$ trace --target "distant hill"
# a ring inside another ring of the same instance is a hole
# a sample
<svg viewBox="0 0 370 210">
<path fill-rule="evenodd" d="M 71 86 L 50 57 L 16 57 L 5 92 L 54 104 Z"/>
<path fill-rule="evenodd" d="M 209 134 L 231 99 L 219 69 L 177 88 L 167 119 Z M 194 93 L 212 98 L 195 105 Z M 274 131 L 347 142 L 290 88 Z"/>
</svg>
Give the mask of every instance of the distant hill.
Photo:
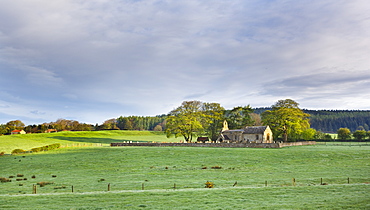
<svg viewBox="0 0 370 210">
<path fill-rule="evenodd" d="M 311 127 L 319 131 L 330 133 L 336 133 L 339 128 L 349 128 L 353 132 L 360 129 L 364 129 L 367 131 L 369 130 L 370 122 L 370 110 L 311 110 L 303 109 L 304 112 L 310 114 L 310 119 Z M 269 110 L 272 108 L 267 107 L 263 108 L 255 108 L 254 111 L 255 113 L 260 114 L 267 110 Z"/>
<path fill-rule="evenodd" d="M 332 133 L 336 133 L 339 128 L 349 128 L 353 132 L 357 130 L 364 129 L 367 131 L 369 130 L 370 120 L 370 110 L 305 110 L 303 111 L 311 115 L 310 119 L 311 127 L 323 132 Z"/>
</svg>

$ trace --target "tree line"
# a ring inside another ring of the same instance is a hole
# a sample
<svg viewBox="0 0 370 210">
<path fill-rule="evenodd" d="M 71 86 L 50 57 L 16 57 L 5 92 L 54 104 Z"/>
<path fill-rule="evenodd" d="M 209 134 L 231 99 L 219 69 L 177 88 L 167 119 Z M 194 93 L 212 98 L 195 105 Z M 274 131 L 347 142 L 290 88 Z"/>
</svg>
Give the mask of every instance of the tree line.
<svg viewBox="0 0 370 210">
<path fill-rule="evenodd" d="M 94 126 L 89 124 L 83 123 L 81 123 L 75 120 L 58 119 L 58 120 L 54 122 L 44 123 L 36 125 L 37 124 L 29 125 L 25 126 L 25 125 L 22 121 L 18 120 L 16 120 L 10 121 L 5 124 L 0 124 L 0 135 L 6 134 L 10 134 L 13 130 L 23 130 L 27 133 L 42 133 L 47 132 L 50 128 L 54 131 L 61 131 L 65 130 L 74 131 L 89 131 L 94 130 Z"/>
<path fill-rule="evenodd" d="M 167 117 L 166 132 L 169 138 L 172 134 L 176 137 L 182 136 L 186 142 L 192 142 L 195 136 L 205 136 L 214 141 L 219 137 L 223 121 L 227 121 L 229 125 L 229 129 L 242 129 L 246 126 L 261 125 L 266 125 L 270 126 L 275 139 L 281 138 L 284 141 L 294 141 L 298 139 L 313 139 L 316 133 L 316 130 L 310 128 L 309 119 L 308 121 L 309 114 L 304 113 L 298 106 L 298 103 L 290 99 L 280 100 L 274 104 L 270 110 L 266 110 L 260 115 L 253 113 L 253 109 L 249 106 L 239 107 L 235 107 L 231 110 L 225 110 L 219 103 L 206 103 L 198 101 L 185 101 L 178 107 L 170 112 L 168 118 Z"/>
<path fill-rule="evenodd" d="M 324 133 L 339 133 L 340 128 L 346 128 L 350 130 L 351 137 L 358 139 L 363 139 L 367 137 L 366 131 L 369 131 L 370 119 L 370 111 L 307 110 L 299 108 L 299 104 L 291 99 L 284 100 L 280 100 L 270 107 L 260 108 L 253 108 L 249 105 L 245 106 L 238 106 L 231 109 L 227 110 L 218 103 L 210 103 L 198 101 L 185 101 L 178 107 L 167 114 L 152 116 L 121 116 L 117 118 L 108 119 L 101 124 L 94 125 L 83 123 L 73 120 L 59 119 L 54 122 L 25 126 L 23 122 L 19 120 L 10 121 L 5 124 L 0 124 L 0 134 L 9 134 L 13 130 L 24 130 L 28 133 L 42 133 L 50 129 L 54 129 L 58 131 L 68 130 L 73 131 L 121 130 L 142 130 L 165 131 L 168 136 L 174 135 L 183 137 L 185 141 L 193 141 L 196 136 L 206 136 L 212 140 L 216 140 L 221 130 L 223 121 L 227 121 L 230 129 L 240 129 L 246 126 L 250 126 L 269 125 L 273 131 L 275 139 L 281 139 L 285 141 L 295 141 L 301 139 L 309 140 L 312 139 L 331 139 L 330 135 Z M 363 137 L 362 131 L 365 131 L 365 137 Z M 359 136 L 357 131 L 361 131 Z M 339 138 L 348 138 L 342 136 Z"/>
<path fill-rule="evenodd" d="M 120 116 L 120 117 L 107 120 L 100 125 L 95 125 L 95 130 L 143 130 L 162 131 L 165 129 L 166 123 L 167 115 L 159 115 L 155 116 Z"/>
<path fill-rule="evenodd" d="M 319 131 L 326 133 L 337 133 L 338 129 L 343 128 L 347 128 L 352 131 L 361 130 L 370 131 L 370 110 L 313 110 L 301 109 L 306 113 L 310 115 L 309 118 L 311 127 Z M 260 114 L 266 111 L 271 109 L 271 107 L 265 107 L 263 108 L 255 108 L 253 113 Z"/>
<path fill-rule="evenodd" d="M 142 130 L 163 131 L 165 128 L 167 115 L 160 115 L 152 117 L 136 116 L 131 116 L 125 117 L 121 116 L 117 118 L 110 119 L 105 121 L 101 124 L 97 124 L 93 125 L 91 124 L 81 123 L 75 120 L 59 119 L 54 122 L 44 123 L 36 125 L 36 124 L 24 126 L 26 125 L 20 120 L 14 120 L 10 121 L 5 124 L 0 124 L 0 135 L 9 134 L 14 130 L 23 130 L 27 133 L 42 133 L 47 132 L 51 130 L 56 131 L 87 131 L 110 130 Z"/>
<path fill-rule="evenodd" d="M 311 115 L 310 119 L 311 127 L 312 127 L 323 132 L 330 133 L 336 133 L 339 128 L 347 128 L 352 131 L 361 130 L 369 131 L 370 121 L 370 110 L 365 111 L 355 110 L 321 110 L 317 111 L 313 110 L 303 110 Z"/>
</svg>

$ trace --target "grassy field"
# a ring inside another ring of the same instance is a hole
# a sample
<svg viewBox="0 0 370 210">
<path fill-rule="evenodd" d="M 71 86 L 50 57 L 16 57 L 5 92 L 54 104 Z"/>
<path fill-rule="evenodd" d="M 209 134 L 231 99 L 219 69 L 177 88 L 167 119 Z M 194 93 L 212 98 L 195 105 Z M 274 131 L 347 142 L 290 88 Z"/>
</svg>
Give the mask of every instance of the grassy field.
<svg viewBox="0 0 370 210">
<path fill-rule="evenodd" d="M 38 147 L 58 143 L 62 144 L 62 146 L 90 146 L 103 145 L 107 146 L 110 142 L 134 141 L 147 142 L 145 141 L 166 142 L 179 142 L 182 138 L 167 138 L 163 132 L 141 131 L 124 131 L 119 130 L 115 131 L 97 131 L 75 132 L 68 131 L 55 133 L 28 134 L 22 135 L 8 135 L 0 136 L 0 152 L 4 152 L 9 154 L 14 149 L 18 149 L 29 150 L 35 147 Z"/>
<path fill-rule="evenodd" d="M 33 154 L 0 157 L 1 168 L 0 177 L 7 177 L 22 174 L 28 180 L 16 181 L 14 177 L 12 182 L 0 183 L 0 208 L 37 209 L 140 209 L 146 207 L 150 209 L 272 209 L 314 209 L 318 208 L 329 209 L 370 209 L 370 161 L 370 146 L 347 146 L 319 145 L 315 146 L 290 147 L 279 149 L 226 148 L 154 147 L 119 147 L 115 148 L 105 147 L 67 148 Z M 37 195 L 32 195 L 33 183 L 48 182 L 52 184 L 37 188 Z M 215 188 L 211 189 L 204 188 L 206 180 L 215 183 Z M 328 185 L 320 185 L 321 178 Z M 211 169 L 216 166 L 222 169 Z M 109 184 L 111 190 L 107 193 Z M 294 177 L 296 182 L 291 182 Z"/>
<path fill-rule="evenodd" d="M 207 189 L 205 188 L 197 190 L 170 190 L 154 191 L 148 190 L 144 191 L 124 192 L 115 191 L 80 194 L 75 193 L 64 194 L 25 196 L 14 196 L 0 197 L 0 208 L 5 209 L 369 209 L 369 187 L 365 185 L 350 185 L 332 186 L 317 186 L 285 187 L 275 188 L 271 187 L 263 188 L 241 188 Z"/>
</svg>

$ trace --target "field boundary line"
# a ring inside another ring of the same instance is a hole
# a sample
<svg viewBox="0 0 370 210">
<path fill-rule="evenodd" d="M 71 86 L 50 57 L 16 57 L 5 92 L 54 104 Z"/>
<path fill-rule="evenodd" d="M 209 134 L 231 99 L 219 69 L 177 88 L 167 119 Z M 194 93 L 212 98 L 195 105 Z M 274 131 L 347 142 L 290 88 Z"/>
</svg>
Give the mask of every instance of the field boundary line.
<svg viewBox="0 0 370 210">
<path fill-rule="evenodd" d="M 68 195 L 84 195 L 105 194 L 109 194 L 130 193 L 134 193 L 157 192 L 176 192 L 199 191 L 215 190 L 238 189 L 249 189 L 272 188 L 281 188 L 283 187 L 288 188 L 311 187 L 316 187 L 345 186 L 364 185 L 368 185 L 370 184 L 362 183 L 356 183 L 352 184 L 341 184 L 319 185 L 304 185 L 298 186 L 300 185 L 294 186 L 267 186 L 269 187 L 261 186 L 230 187 L 214 188 L 196 188 L 174 189 L 161 189 L 139 190 L 125 190 L 103 191 L 81 192 L 70 192 L 50 193 L 28 194 L 0 194 L 0 197 L 12 197 L 33 196 L 45 196 Z"/>
</svg>

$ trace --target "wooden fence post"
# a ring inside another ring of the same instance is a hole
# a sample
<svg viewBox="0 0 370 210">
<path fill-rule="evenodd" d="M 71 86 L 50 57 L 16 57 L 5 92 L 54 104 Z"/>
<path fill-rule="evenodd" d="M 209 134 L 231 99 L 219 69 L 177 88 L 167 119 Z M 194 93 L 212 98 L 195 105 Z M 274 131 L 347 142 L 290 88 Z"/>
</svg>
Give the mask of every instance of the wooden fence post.
<svg viewBox="0 0 370 210">
<path fill-rule="evenodd" d="M 347 183 L 350 184 L 350 178 L 348 176 L 347 181 Z"/>
<path fill-rule="evenodd" d="M 321 186 L 323 183 L 323 179 L 321 177 L 321 184 L 320 182 Z"/>
<path fill-rule="evenodd" d="M 267 187 L 267 181 L 265 181 L 265 187 Z"/>
<path fill-rule="evenodd" d="M 176 189 L 176 183 L 174 183 L 174 187 L 172 188 Z"/>
<path fill-rule="evenodd" d="M 292 178 L 292 185 L 295 186 L 296 186 L 296 182 L 295 178 Z"/>
<path fill-rule="evenodd" d="M 110 182 L 108 185 L 108 191 L 110 191 L 111 187 Z"/>
<path fill-rule="evenodd" d="M 144 183 L 142 183 L 142 190 L 144 190 Z"/>
<path fill-rule="evenodd" d="M 33 194 L 37 194 L 37 185 L 33 185 Z"/>
<path fill-rule="evenodd" d="M 71 188 L 71 192 L 74 193 L 74 186 L 72 184 Z"/>
</svg>

